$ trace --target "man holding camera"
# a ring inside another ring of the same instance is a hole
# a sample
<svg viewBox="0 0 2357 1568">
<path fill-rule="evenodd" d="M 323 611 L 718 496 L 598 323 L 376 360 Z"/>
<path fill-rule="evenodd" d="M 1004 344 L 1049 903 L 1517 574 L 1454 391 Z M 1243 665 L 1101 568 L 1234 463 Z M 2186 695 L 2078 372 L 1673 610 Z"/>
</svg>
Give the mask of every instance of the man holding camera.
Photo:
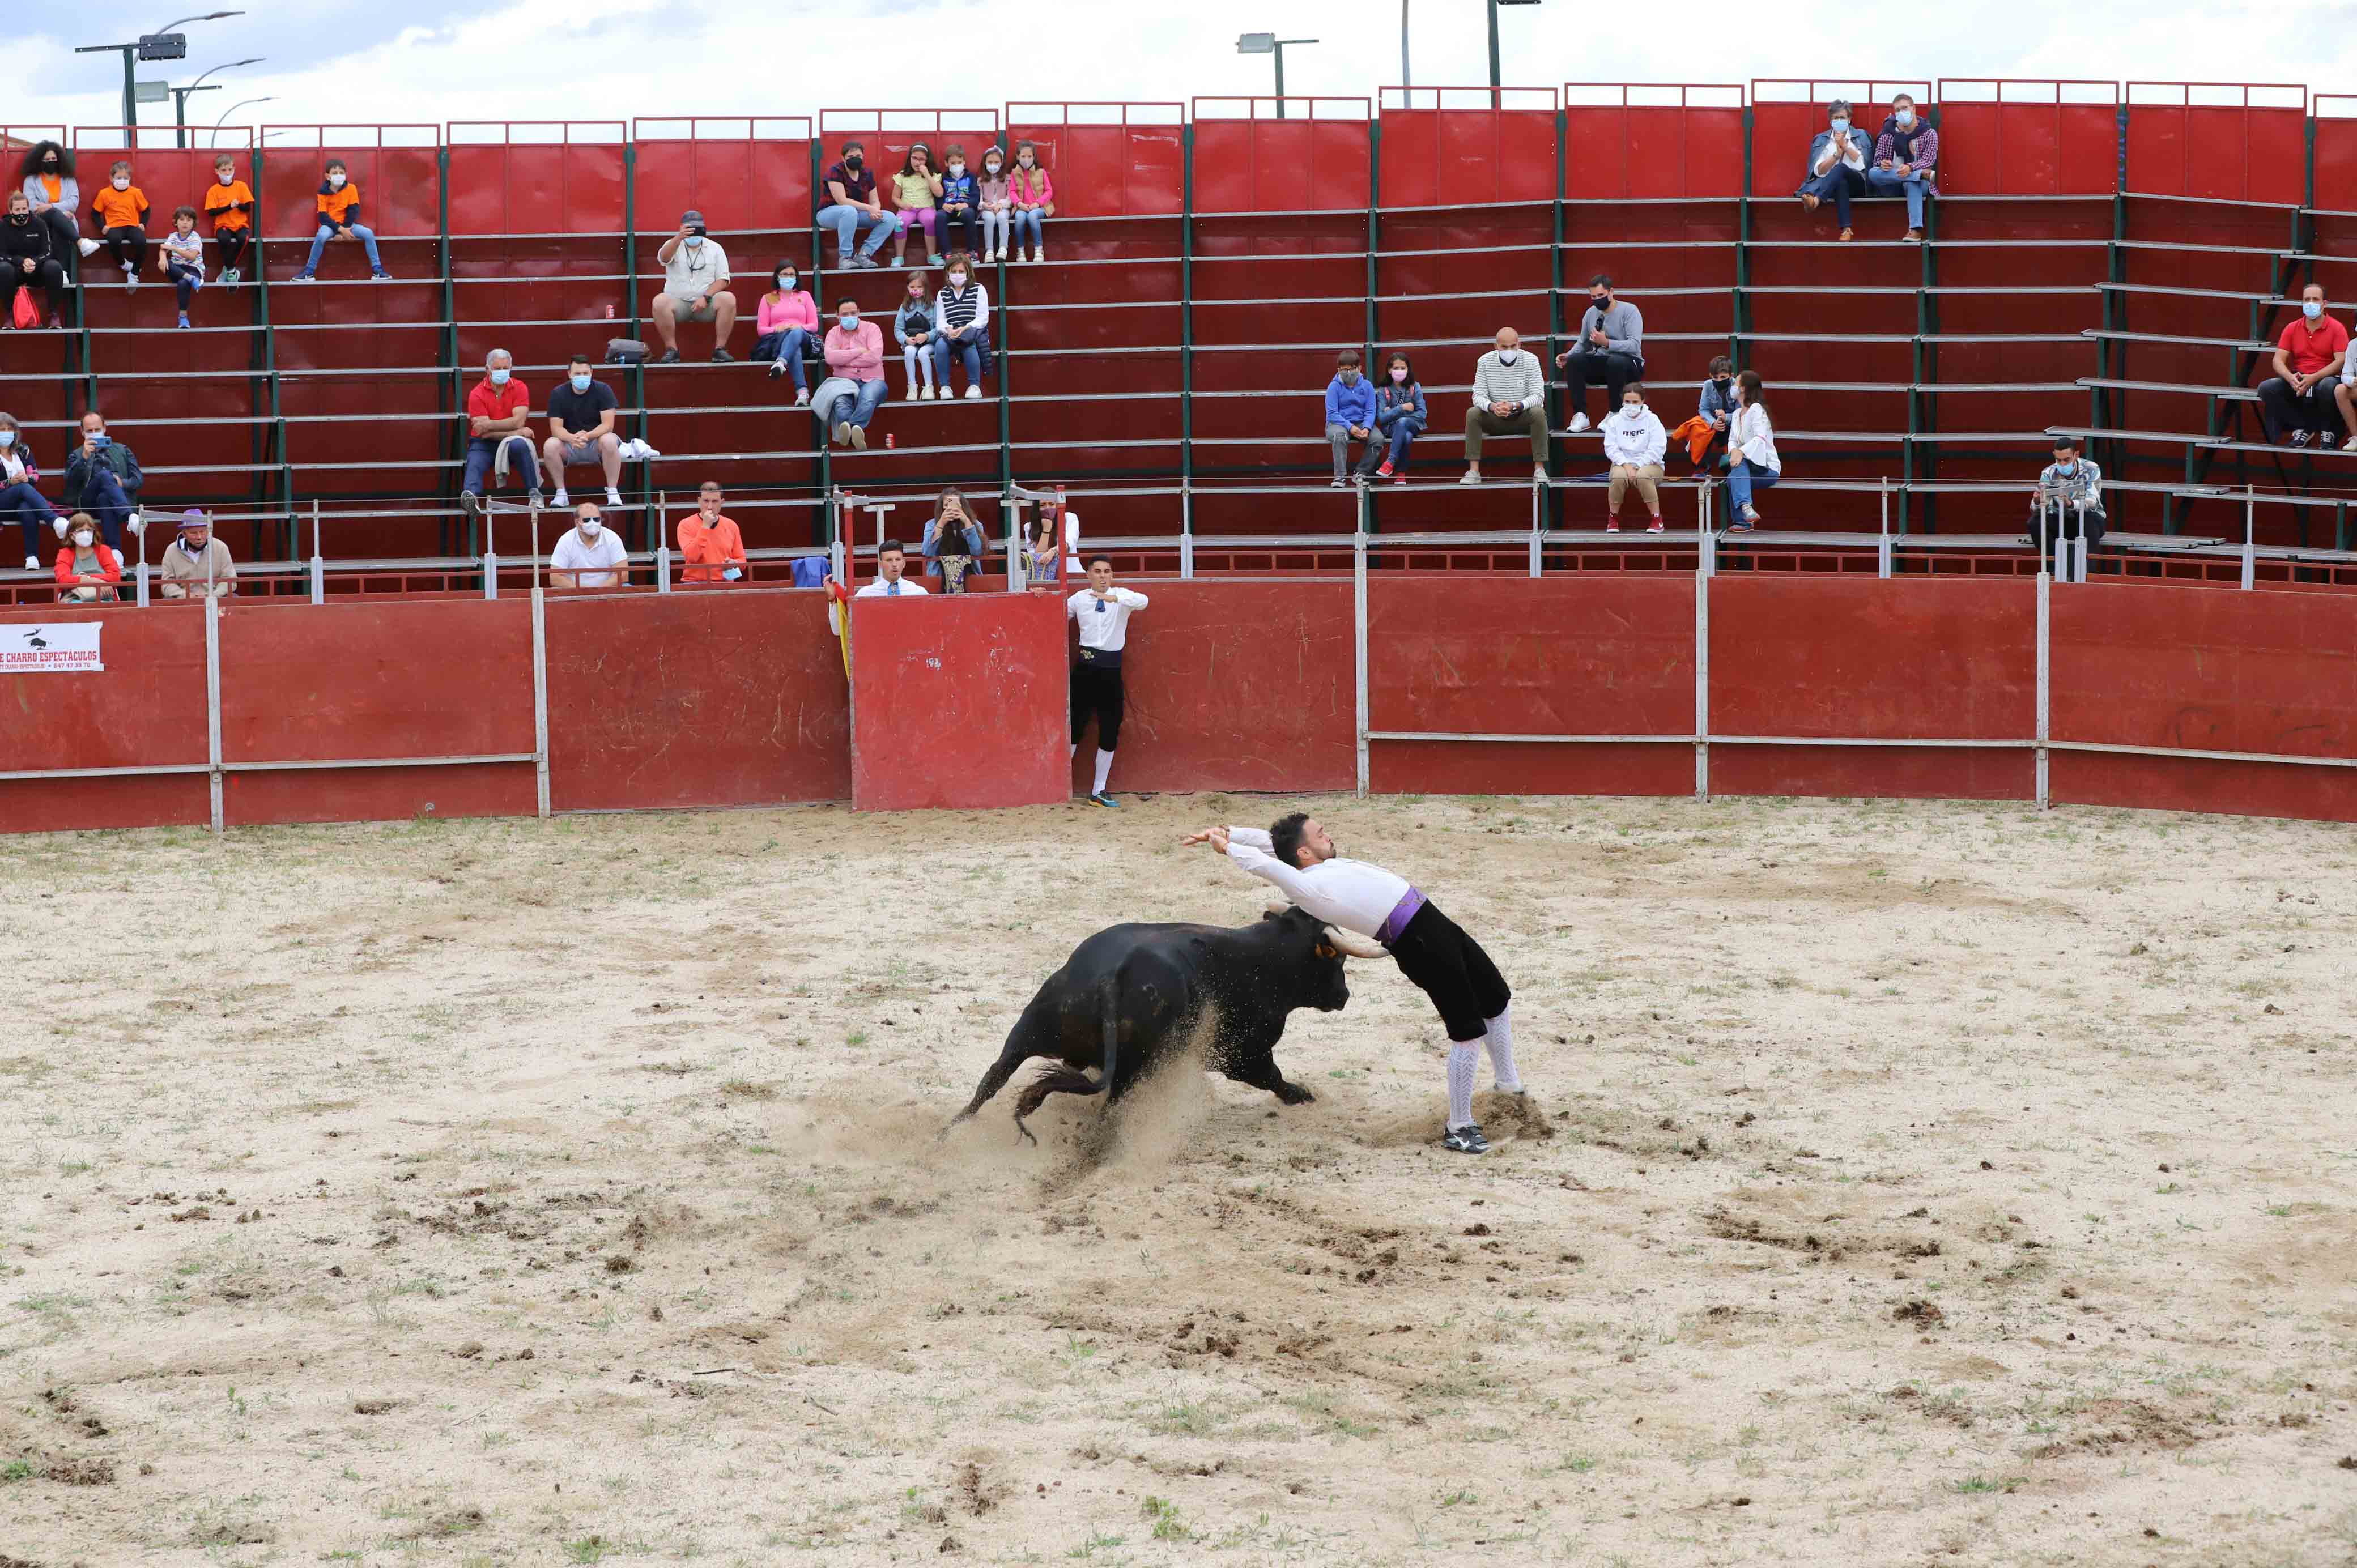
<svg viewBox="0 0 2357 1568">
<path fill-rule="evenodd" d="M 737 318 L 737 302 L 726 286 L 730 277 L 728 258 L 723 247 L 708 238 L 703 213 L 692 209 L 683 213 L 678 231 L 659 248 L 657 259 L 665 268 L 665 288 L 653 300 L 652 317 L 665 346 L 656 363 L 678 363 L 677 326 L 680 321 L 713 322 L 715 328 L 714 362 L 732 362 L 734 356 L 725 348 Z"/>
</svg>

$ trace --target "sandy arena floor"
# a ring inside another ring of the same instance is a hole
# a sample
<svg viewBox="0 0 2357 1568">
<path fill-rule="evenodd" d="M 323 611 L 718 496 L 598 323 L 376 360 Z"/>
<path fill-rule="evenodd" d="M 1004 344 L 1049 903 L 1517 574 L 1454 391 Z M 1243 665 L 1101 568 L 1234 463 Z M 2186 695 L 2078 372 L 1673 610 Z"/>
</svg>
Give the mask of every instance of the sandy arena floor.
<svg viewBox="0 0 2357 1568">
<path fill-rule="evenodd" d="M 1441 1153 L 1442 1031 L 1390 963 L 1356 964 L 1346 1013 L 1297 1015 L 1278 1059 L 1320 1097 L 1307 1108 L 1185 1072 L 1139 1099 L 1094 1162 L 1095 1102 L 1054 1099 L 1021 1146 L 1001 1101 L 936 1145 L 1032 989 L 1088 931 L 1123 918 L 1250 919 L 1261 889 L 1177 834 L 1209 820 L 1266 821 L 1273 801 L 1203 798 L 997 814 L 856 819 L 843 810 L 0 840 L 17 952 L 0 1074 L 0 1567 L 181 1563 L 891 1563 L 2348 1564 L 2357 1550 L 2356 838 L 2338 826 L 1942 804 L 1322 801 L 1341 845 L 1416 879 L 1491 946 L 1516 986 L 1521 1058 L 1541 1109 L 1518 1127 L 1491 1106 L 1491 1157 Z"/>
</svg>

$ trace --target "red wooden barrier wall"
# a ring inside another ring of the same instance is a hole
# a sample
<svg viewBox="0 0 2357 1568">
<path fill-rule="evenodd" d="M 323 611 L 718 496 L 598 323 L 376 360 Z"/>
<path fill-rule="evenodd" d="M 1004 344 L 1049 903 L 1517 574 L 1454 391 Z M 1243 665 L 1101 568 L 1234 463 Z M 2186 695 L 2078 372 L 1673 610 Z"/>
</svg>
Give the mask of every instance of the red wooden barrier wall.
<svg viewBox="0 0 2357 1568">
<path fill-rule="evenodd" d="M 1367 99 L 1287 99 L 1288 118 L 1274 118 L 1274 100 L 1195 99 L 1195 211 L 1206 214 L 1302 211 L 1363 211 L 1370 205 L 1372 124 Z M 1352 112 L 1352 118 L 1312 118 L 1322 104 Z M 1242 117 L 1230 117 L 1237 104 L 1244 106 Z"/>
<path fill-rule="evenodd" d="M 1943 78 L 1938 84 L 1940 145 L 1938 164 L 1940 190 L 1952 195 L 2111 195 L 2116 188 L 2118 173 L 2118 85 L 2113 82 Z M 2100 91 L 2103 102 L 2083 102 Z"/>
<path fill-rule="evenodd" d="M 102 674 L 0 675 L 0 772 L 208 763 L 209 757 L 203 621 L 199 612 L 171 607 L 134 614 L 64 609 L 0 617 L 0 635 L 13 643 L 40 627 L 102 620 Z M 204 824 L 210 822 L 209 785 L 205 774 L 0 781 L 0 827 L 14 832 Z"/>
<path fill-rule="evenodd" d="M 1738 197 L 1742 194 L 1744 158 L 1743 89 L 1731 83 L 1661 85 L 1569 83 L 1565 86 L 1565 197 L 1569 199 Z M 1579 102 L 1600 92 L 1613 97 L 1610 102 Z M 1796 153 L 1791 160 L 1796 167 L 1805 159 Z"/>
<path fill-rule="evenodd" d="M 2128 81 L 2126 190 L 2136 193 L 2291 204 L 2305 200 L 2306 88 L 2293 84 L 2239 84 Z M 2283 94 L 2298 94 L 2298 105 L 2277 102 Z"/>
<path fill-rule="evenodd" d="M 1054 185 L 1059 218 L 1178 215 L 1184 206 L 1184 104 L 1177 102 L 1109 103 L 1014 103 L 1007 105 L 1006 139 L 1010 153 L 1021 141 L 1031 140 Z M 1072 119 L 1074 111 L 1118 115 L 1109 123 Z M 973 167 L 980 169 L 980 148 L 968 145 Z"/>
<path fill-rule="evenodd" d="M 452 123 L 448 128 L 449 221 L 452 235 L 495 236 L 619 234 L 624 226 L 624 124 L 618 122 Z"/>
<path fill-rule="evenodd" d="M 1513 202 L 1552 202 L 1555 195 L 1555 101 L 1551 90 L 1502 89 L 1497 107 L 1489 105 L 1489 89 L 1383 89 L 1377 196 L 1384 209 L 1463 206 Z"/>
<path fill-rule="evenodd" d="M 1063 605 L 1046 594 L 974 594 L 855 600 L 852 608 L 853 680 L 852 800 L 856 809 L 989 808 L 1067 800 L 1066 767 L 1053 754 L 1068 736 Z"/>
<path fill-rule="evenodd" d="M 256 185 L 258 223 L 264 237 L 308 242 L 317 228 L 317 197 L 328 158 L 343 158 L 350 180 L 361 188 L 361 221 L 382 238 L 430 237 L 439 234 L 441 183 L 439 162 L 440 126 L 429 125 L 270 126 L 264 129 L 265 143 L 258 156 L 264 174 Z M 241 175 L 253 182 L 248 157 L 238 158 Z M 211 223 L 201 220 L 199 232 L 210 236 Z"/>
<path fill-rule="evenodd" d="M 806 234 L 813 214 L 811 158 L 812 122 L 805 116 L 750 120 L 640 120 L 633 122 L 635 225 L 644 234 L 670 232 L 684 209 L 702 210 L 715 236 L 761 235 L 746 255 L 730 257 L 739 275 L 760 277 L 781 251 L 806 255 Z"/>
</svg>

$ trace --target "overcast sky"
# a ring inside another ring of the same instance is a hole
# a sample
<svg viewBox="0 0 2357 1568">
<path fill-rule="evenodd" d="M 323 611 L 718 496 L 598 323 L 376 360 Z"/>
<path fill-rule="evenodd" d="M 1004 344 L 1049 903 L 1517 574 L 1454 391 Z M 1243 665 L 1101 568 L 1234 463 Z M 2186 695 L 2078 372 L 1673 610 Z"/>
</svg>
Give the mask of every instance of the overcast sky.
<svg viewBox="0 0 2357 1568">
<path fill-rule="evenodd" d="M 1009 101 L 1171 100 L 1271 91 L 1271 60 L 1236 54 L 1238 33 L 1268 29 L 1320 41 L 1286 51 L 1289 93 L 1368 95 L 1402 79 L 1396 0 L 420 0 L 393 7 L 375 0 L 250 1 L 243 16 L 188 26 L 188 60 L 142 69 L 179 85 L 213 66 L 260 54 L 268 62 L 216 77 L 229 87 L 190 98 L 190 122 L 210 126 L 239 99 L 266 94 L 274 101 L 239 110 L 234 122 L 250 124 L 814 113 L 821 107 L 1000 107 Z M 1962 0 L 1881 8 L 1776 0 L 1690 7 L 1549 0 L 1501 11 L 1505 81 L 1551 87 L 1568 80 L 1738 81 L 1852 69 L 1920 79 L 1970 76 L 2274 81 L 2357 92 L 2357 0 Z M 11 126 L 119 122 L 120 55 L 74 55 L 75 45 L 120 43 L 172 20 L 179 6 L 92 0 L 14 8 L 6 117 Z M 1410 0 L 1411 71 L 1419 85 L 1468 85 L 1488 80 L 1482 0 Z M 169 105 L 152 105 L 142 117 L 168 124 Z"/>
</svg>

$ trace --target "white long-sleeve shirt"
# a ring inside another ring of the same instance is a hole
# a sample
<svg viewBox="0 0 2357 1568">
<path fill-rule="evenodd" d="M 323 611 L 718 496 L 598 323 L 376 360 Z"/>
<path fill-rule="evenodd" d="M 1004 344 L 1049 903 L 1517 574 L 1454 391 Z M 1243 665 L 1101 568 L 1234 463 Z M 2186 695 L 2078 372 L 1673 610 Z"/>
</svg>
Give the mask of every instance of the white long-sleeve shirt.
<svg viewBox="0 0 2357 1568">
<path fill-rule="evenodd" d="M 1372 864 L 1338 856 L 1305 869 L 1287 866 L 1272 855 L 1272 838 L 1265 830 L 1231 826 L 1228 856 L 1254 875 L 1276 886 L 1293 903 L 1320 920 L 1370 938 L 1377 938 L 1388 918 L 1412 889 L 1405 878 Z"/>
<path fill-rule="evenodd" d="M 1624 406 L 1607 415 L 1600 427 L 1604 452 L 1609 462 L 1615 465 L 1657 465 L 1664 462 L 1667 436 L 1660 419 L 1648 408 L 1641 407 L 1632 417 Z"/>
<path fill-rule="evenodd" d="M 1090 588 L 1076 592 L 1068 600 L 1068 618 L 1078 622 L 1082 647 L 1104 651 L 1121 651 L 1125 646 L 1126 623 L 1131 614 L 1148 607 L 1148 596 L 1126 588 L 1114 587 L 1107 599 L 1099 599 Z"/>
<path fill-rule="evenodd" d="M 1738 410 L 1730 423 L 1728 440 L 1729 449 L 1755 465 L 1781 474 L 1781 459 L 1774 444 L 1774 431 L 1764 407 L 1748 404 Z"/>
</svg>

